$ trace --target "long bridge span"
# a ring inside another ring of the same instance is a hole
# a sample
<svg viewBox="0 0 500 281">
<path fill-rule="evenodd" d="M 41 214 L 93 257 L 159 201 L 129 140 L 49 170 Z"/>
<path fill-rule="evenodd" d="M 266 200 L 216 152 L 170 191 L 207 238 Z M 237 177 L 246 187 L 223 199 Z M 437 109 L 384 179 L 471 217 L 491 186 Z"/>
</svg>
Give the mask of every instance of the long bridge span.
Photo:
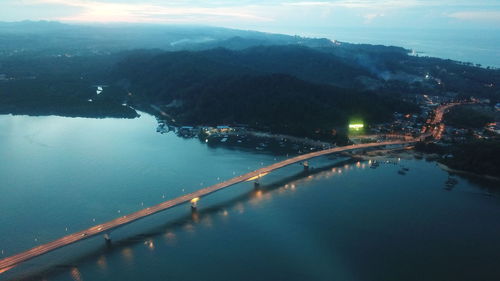
<svg viewBox="0 0 500 281">
<path fill-rule="evenodd" d="M 406 145 L 417 142 L 417 140 L 409 141 L 389 141 L 376 143 L 360 144 L 333 148 L 310 153 L 297 156 L 259 169 L 230 179 L 225 181 L 167 201 L 158 204 L 141 210 L 86 229 L 63 237 L 48 243 L 33 248 L 15 255 L 0 260 L 0 274 L 12 268 L 21 263 L 54 250 L 100 234 L 107 235 L 111 230 L 124 225 L 187 202 L 196 202 L 199 198 L 236 184 L 247 181 L 256 180 L 265 175 L 273 171 L 295 163 L 304 163 L 308 160 L 314 158 L 335 153 L 348 151 L 386 146 L 399 145 Z"/>
</svg>

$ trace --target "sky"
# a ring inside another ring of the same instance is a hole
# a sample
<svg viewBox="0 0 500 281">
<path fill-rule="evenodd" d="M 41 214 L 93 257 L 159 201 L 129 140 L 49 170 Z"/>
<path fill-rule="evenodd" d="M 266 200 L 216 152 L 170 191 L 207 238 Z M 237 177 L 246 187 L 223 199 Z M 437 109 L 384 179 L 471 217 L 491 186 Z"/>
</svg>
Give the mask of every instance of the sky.
<svg viewBox="0 0 500 281">
<path fill-rule="evenodd" d="M 197 0 L 190 1 L 178 0 L 152 0 L 148 1 L 130 0 L 0 0 L 0 21 L 43 20 L 53 20 L 74 23 L 124 23 L 187 24 L 196 24 L 285 33 L 291 29 L 301 35 L 313 35 L 327 29 L 337 27 L 368 28 L 414 28 L 419 29 L 432 28 L 455 29 L 500 29 L 500 0 L 333 0 L 329 1 L 317 0 Z"/>
</svg>

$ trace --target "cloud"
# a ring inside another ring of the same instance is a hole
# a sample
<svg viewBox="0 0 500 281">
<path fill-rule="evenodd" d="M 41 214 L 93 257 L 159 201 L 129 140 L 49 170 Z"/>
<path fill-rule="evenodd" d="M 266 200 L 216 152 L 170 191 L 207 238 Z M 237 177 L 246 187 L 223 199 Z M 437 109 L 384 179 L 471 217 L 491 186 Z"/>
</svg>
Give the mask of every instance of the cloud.
<svg viewBox="0 0 500 281">
<path fill-rule="evenodd" d="M 281 3 L 284 5 L 297 6 L 320 7 L 331 7 L 354 8 L 374 9 L 387 8 L 399 8 L 410 7 L 419 5 L 419 1 L 413 0 L 378 0 L 380 1 L 372 0 L 340 0 L 336 1 L 310 1 L 288 2 Z"/>
<path fill-rule="evenodd" d="M 158 23 L 165 22 L 189 22 L 191 23 L 217 21 L 245 20 L 252 21 L 272 21 L 272 18 L 264 17 L 250 11 L 252 6 L 240 7 L 223 6 L 215 7 L 185 6 L 179 1 L 173 1 L 168 4 L 151 4 L 97 1 L 75 0 L 33 0 L 31 4 L 55 4 L 80 8 L 81 12 L 63 17 L 58 20 L 69 21 L 100 22 L 154 22 Z"/>
<path fill-rule="evenodd" d="M 342 26 L 409 27 L 455 26 L 475 21 L 479 25 L 488 26 L 500 19 L 500 0 L 494 0 L 361 0 L 0 0 L 0 10 L 9 11 L 0 16 L 0 20 L 15 18 L 17 12 L 17 19 L 31 18 L 79 22 L 121 22 L 144 23 L 175 23 L 204 24 L 228 27 L 286 32 L 292 27 L 296 30 L 316 30 Z M 458 19 L 450 22 L 450 18 Z"/>
<path fill-rule="evenodd" d="M 466 0 L 442 0 L 438 1 L 432 0 L 349 0 L 313 1 L 301 0 L 303 1 L 292 1 L 294 0 L 281 3 L 284 5 L 318 7 L 334 7 L 357 8 L 373 9 L 382 8 L 392 8 L 396 9 L 399 8 L 422 7 L 476 7 L 481 6 L 496 7 L 500 7 L 500 3 L 496 0 L 478 0 L 474 1 Z"/>
<path fill-rule="evenodd" d="M 456 12 L 448 15 L 449 17 L 461 20 L 468 21 L 479 21 L 496 22 L 500 22 L 500 11 L 463 11 L 459 12 Z"/>
<path fill-rule="evenodd" d="M 370 23 L 375 19 L 379 17 L 383 17 L 386 15 L 382 14 L 372 13 L 371 14 L 367 14 L 363 15 L 364 21 L 365 24 L 369 24 Z"/>
</svg>

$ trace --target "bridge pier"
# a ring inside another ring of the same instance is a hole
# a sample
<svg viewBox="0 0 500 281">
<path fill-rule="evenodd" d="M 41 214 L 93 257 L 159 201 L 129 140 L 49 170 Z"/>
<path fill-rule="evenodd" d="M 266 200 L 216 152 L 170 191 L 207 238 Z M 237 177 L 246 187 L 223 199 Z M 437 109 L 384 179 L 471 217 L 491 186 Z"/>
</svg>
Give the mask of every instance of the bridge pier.
<svg viewBox="0 0 500 281">
<path fill-rule="evenodd" d="M 104 237 L 106 243 L 111 243 L 111 238 L 109 234 L 107 233 L 105 233 L 103 237 Z"/>
<path fill-rule="evenodd" d="M 301 163 L 302 167 L 303 165 L 304 171 L 308 171 L 309 169 L 309 165 L 308 161 L 305 161 Z"/>
<path fill-rule="evenodd" d="M 260 182 L 257 180 L 255 180 L 254 183 L 254 188 L 260 188 Z"/>
</svg>

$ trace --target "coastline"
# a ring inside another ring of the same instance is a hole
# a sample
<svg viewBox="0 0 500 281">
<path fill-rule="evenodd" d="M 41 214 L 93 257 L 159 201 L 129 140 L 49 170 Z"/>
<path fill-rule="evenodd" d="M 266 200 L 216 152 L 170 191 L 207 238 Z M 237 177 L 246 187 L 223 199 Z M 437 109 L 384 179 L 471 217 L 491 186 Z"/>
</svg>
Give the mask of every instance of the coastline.
<svg viewBox="0 0 500 281">
<path fill-rule="evenodd" d="M 305 145 L 309 145 L 313 147 L 320 148 L 329 148 L 334 146 L 332 143 L 310 139 L 306 137 L 297 137 L 289 135 L 270 133 L 263 132 L 259 131 L 249 130 L 245 133 L 248 135 L 260 138 L 265 138 L 277 140 L 281 140 L 286 139 L 287 141 L 291 141 L 296 143 L 300 143 Z"/>
<path fill-rule="evenodd" d="M 451 168 L 448 166 L 444 164 L 437 161 L 436 160 L 437 165 L 442 169 L 450 173 L 460 174 L 482 178 L 490 180 L 500 181 L 500 177 L 497 177 L 489 175 L 484 175 L 471 172 L 463 170 L 459 170 Z"/>
<path fill-rule="evenodd" d="M 435 161 L 438 167 L 445 171 L 450 173 L 464 175 L 490 180 L 496 181 L 500 181 L 500 177 L 497 177 L 489 175 L 484 175 L 471 172 L 463 170 L 454 169 L 444 164 L 439 162 L 435 154 L 420 154 L 413 150 L 401 150 L 397 151 L 379 150 L 375 150 L 363 155 L 359 154 L 353 155 L 353 158 L 357 158 L 365 160 L 373 160 L 382 161 L 394 158 L 408 159 L 415 158 L 420 158 L 424 160 L 424 155 L 430 156 L 425 158 L 431 161 Z"/>
</svg>

